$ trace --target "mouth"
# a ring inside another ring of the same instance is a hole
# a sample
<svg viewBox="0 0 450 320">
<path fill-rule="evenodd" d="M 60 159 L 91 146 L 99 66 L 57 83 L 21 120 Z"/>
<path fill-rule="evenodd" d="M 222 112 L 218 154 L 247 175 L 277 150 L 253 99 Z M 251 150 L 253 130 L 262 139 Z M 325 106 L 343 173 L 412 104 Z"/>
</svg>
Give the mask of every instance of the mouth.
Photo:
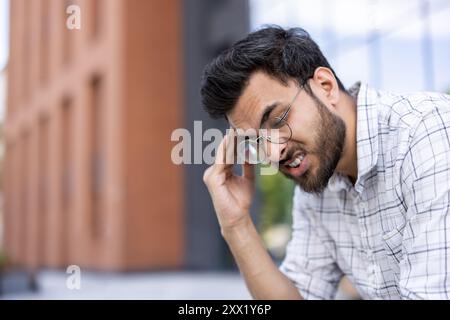
<svg viewBox="0 0 450 320">
<path fill-rule="evenodd" d="M 298 177 L 302 175 L 308 169 L 309 165 L 307 154 L 303 152 L 297 152 L 288 160 L 283 164 L 283 166 L 288 173 L 292 176 Z"/>
</svg>

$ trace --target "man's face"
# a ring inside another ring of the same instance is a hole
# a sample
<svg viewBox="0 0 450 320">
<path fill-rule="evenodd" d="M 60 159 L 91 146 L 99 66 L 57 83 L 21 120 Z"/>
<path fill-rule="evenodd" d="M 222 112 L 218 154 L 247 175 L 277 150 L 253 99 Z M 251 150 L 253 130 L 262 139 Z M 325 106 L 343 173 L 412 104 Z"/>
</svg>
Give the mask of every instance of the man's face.
<svg viewBox="0 0 450 320">
<path fill-rule="evenodd" d="M 331 111 L 332 107 L 327 105 L 325 96 L 310 95 L 303 88 L 293 103 L 286 120 L 292 131 L 292 138 L 285 144 L 274 144 L 268 143 L 268 156 L 271 161 L 279 164 L 280 171 L 286 176 L 294 180 L 304 191 L 312 193 L 319 193 L 323 191 L 334 172 L 343 152 L 346 130 L 345 123 L 338 115 Z M 262 72 L 257 72 L 250 78 L 249 83 L 234 109 L 228 114 L 228 118 L 233 127 L 245 130 L 260 128 L 261 120 L 268 111 L 267 106 L 277 105 L 270 112 L 269 117 L 281 116 L 293 100 L 299 88 L 294 81 L 290 81 L 288 87 Z"/>
</svg>

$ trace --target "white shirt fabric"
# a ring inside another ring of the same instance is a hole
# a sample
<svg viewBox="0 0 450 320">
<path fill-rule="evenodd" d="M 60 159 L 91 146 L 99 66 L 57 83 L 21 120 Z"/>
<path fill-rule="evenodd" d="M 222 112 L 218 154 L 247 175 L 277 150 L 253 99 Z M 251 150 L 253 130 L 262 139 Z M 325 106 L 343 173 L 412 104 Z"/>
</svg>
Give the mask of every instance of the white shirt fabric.
<svg viewBox="0 0 450 320">
<path fill-rule="evenodd" d="M 295 283 L 304 299 L 333 299 L 340 279 L 346 274 L 364 299 L 450 299 L 450 96 L 437 93 L 424 92 L 403 94 L 375 90 L 364 84 L 357 83 L 353 88 L 357 97 L 357 156 L 358 174 L 356 184 L 352 185 L 348 178 L 336 173 L 331 178 L 325 191 L 319 195 L 308 194 L 296 187 L 294 197 L 292 238 L 288 245 L 285 259 L 279 269 Z"/>
</svg>

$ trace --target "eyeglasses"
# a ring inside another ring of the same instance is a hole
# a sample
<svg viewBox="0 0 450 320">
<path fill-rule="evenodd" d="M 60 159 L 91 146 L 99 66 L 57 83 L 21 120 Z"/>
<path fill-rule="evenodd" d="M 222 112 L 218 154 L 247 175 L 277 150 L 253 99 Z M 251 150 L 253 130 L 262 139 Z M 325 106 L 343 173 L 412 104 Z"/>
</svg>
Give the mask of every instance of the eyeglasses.
<svg viewBox="0 0 450 320">
<path fill-rule="evenodd" d="M 292 106 L 303 87 L 304 86 L 300 86 L 296 94 L 286 109 L 281 116 L 275 116 L 268 119 L 260 130 L 261 134 L 254 139 L 247 138 L 239 144 L 238 153 L 242 156 L 244 161 L 248 163 L 255 164 L 265 163 L 266 157 L 266 143 L 269 142 L 273 144 L 283 144 L 288 142 L 292 136 L 292 130 L 287 121 L 288 116 Z"/>
</svg>

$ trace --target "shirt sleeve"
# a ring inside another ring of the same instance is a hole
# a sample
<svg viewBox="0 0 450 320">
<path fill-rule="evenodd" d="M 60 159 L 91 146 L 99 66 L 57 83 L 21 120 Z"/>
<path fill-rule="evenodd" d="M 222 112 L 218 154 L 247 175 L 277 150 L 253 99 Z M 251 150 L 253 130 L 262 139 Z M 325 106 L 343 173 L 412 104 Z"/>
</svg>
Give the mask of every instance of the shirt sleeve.
<svg viewBox="0 0 450 320">
<path fill-rule="evenodd" d="M 400 262 L 400 273 L 399 286 L 402 297 L 408 299 L 450 299 L 450 125 L 450 108 L 437 108 L 421 119 L 411 137 L 410 149 L 406 154 L 402 167 L 402 174 L 406 188 L 407 220 L 403 233 L 402 246 L 402 258 Z"/>
<path fill-rule="evenodd" d="M 287 277 L 293 281 L 303 298 L 308 299 L 334 299 L 337 289 L 338 284 L 343 275 L 341 271 L 319 237 L 315 226 L 313 226 L 309 217 L 312 210 L 307 204 L 307 200 L 298 187 L 296 187 L 293 203 L 293 225 L 292 236 L 286 250 L 286 256 L 279 268 Z"/>
</svg>

